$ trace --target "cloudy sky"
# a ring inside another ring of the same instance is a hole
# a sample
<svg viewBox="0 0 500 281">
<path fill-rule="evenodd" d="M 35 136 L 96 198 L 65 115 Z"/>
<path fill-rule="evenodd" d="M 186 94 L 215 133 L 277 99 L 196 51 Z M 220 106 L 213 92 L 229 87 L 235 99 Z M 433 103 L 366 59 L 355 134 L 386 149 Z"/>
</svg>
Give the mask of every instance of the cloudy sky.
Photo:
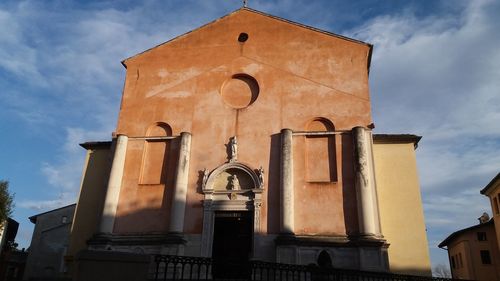
<svg viewBox="0 0 500 281">
<path fill-rule="evenodd" d="M 435 246 L 452 231 L 475 224 L 483 211 L 490 211 L 489 203 L 479 192 L 500 170 L 500 16 L 500 1 L 430 1 L 367 0 L 361 1 L 249 0 L 250 7 L 261 11 L 374 44 L 370 81 L 376 133 L 409 133 L 423 135 L 417 153 L 430 250 L 433 264 L 447 263 L 446 253 Z M 78 143 L 91 140 L 109 140 L 115 127 L 125 72 L 119 61 L 220 17 L 240 7 L 240 0 L 115 1 L 7 1 L 0 2 L 0 179 L 9 180 L 12 191 L 16 193 L 14 218 L 21 223 L 18 241 L 22 247 L 28 247 L 33 227 L 26 217 L 75 202 L 85 153 Z"/>
</svg>

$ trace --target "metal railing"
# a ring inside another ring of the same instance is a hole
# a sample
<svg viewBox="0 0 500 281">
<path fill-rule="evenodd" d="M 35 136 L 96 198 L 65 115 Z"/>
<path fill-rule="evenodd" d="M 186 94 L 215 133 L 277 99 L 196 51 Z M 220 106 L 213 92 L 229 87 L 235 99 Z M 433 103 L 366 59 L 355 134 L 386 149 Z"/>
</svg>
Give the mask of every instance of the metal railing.
<svg viewBox="0 0 500 281">
<path fill-rule="evenodd" d="M 317 281 L 330 280 L 335 281 L 339 280 L 344 281 L 426 281 L 448 281 L 452 279 L 421 276 L 395 274 L 383 272 L 371 272 L 365 271 L 330 268 L 321 268 L 316 265 L 309 265 L 307 266 L 301 265 L 281 264 L 256 261 L 252 261 L 251 264 L 252 271 L 251 280 L 273 281 L 278 280 Z"/>
<path fill-rule="evenodd" d="M 381 272 L 372 272 L 330 268 L 321 268 L 315 265 L 308 266 L 252 261 L 246 263 L 232 264 L 226 262 L 220 263 L 215 262 L 210 258 L 158 255 L 155 258 L 155 264 L 154 281 L 181 280 L 241 280 L 264 281 L 376 281 L 448 281 L 453 279 L 419 276 L 394 274 Z"/>
<path fill-rule="evenodd" d="M 165 280 L 163 281 L 172 280 L 213 280 L 212 275 L 212 259 L 208 258 L 164 255 L 155 255 L 155 266 L 154 280 Z"/>
</svg>

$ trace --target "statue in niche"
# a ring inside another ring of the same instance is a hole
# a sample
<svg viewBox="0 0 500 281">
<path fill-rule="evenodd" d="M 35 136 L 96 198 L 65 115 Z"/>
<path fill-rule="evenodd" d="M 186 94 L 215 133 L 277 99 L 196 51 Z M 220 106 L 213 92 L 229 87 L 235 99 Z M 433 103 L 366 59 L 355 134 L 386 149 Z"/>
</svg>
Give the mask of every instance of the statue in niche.
<svg viewBox="0 0 500 281">
<path fill-rule="evenodd" d="M 209 173 L 207 169 L 205 168 L 203 171 L 202 187 L 202 189 L 205 189 L 206 185 L 206 184 L 208 180 Z"/>
<path fill-rule="evenodd" d="M 241 189 L 239 181 L 236 175 L 232 175 L 230 179 L 230 189 L 233 190 L 239 190 Z"/>
<path fill-rule="evenodd" d="M 262 188 L 264 187 L 264 170 L 262 166 L 261 165 L 258 171 L 258 173 L 260 184 L 259 182 L 259 187 Z"/>
<path fill-rule="evenodd" d="M 237 140 L 236 136 L 234 136 L 230 138 L 229 144 L 230 160 L 228 161 L 232 162 L 236 162 L 237 160 L 237 155 L 238 151 L 237 144 Z"/>
</svg>

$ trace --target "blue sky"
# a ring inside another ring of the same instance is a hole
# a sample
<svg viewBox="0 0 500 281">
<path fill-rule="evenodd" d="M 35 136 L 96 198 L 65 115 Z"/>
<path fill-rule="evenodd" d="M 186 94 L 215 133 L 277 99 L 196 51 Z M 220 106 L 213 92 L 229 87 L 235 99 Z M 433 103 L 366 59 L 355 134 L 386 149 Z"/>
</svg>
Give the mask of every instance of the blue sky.
<svg viewBox="0 0 500 281">
<path fill-rule="evenodd" d="M 411 133 L 423 136 L 417 155 L 432 264 L 447 263 L 446 252 L 435 246 L 452 231 L 475 224 L 483 211 L 491 212 L 488 200 L 478 192 L 500 171 L 500 39 L 500 1 L 440 1 L 436 0 L 408 1 L 391 0 L 383 1 L 353 1 L 249 0 L 249 7 L 278 16 L 374 44 L 370 81 L 376 133 Z M 14 218 L 21 223 L 17 241 L 24 247 L 28 247 L 33 227 L 27 218 L 40 212 L 75 202 L 78 190 L 85 151 L 77 144 L 88 140 L 109 140 L 115 127 L 125 71 L 119 62 L 124 59 L 240 8 L 242 2 L 235 0 L 119 1 L 48 1 L 1 1 L 0 6 L 0 112 L 0 179 L 10 180 L 11 191 L 16 193 Z"/>
</svg>

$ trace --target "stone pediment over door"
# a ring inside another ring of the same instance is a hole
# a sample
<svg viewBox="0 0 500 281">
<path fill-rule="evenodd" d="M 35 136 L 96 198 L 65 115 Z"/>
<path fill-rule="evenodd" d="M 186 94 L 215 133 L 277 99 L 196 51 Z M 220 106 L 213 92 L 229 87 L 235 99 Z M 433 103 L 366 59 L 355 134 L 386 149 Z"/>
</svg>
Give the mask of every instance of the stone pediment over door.
<svg viewBox="0 0 500 281">
<path fill-rule="evenodd" d="M 263 187 L 263 170 L 261 169 L 257 172 L 256 172 L 246 165 L 239 162 L 229 162 L 218 167 L 208 174 L 207 172 L 204 180 L 202 189 L 205 194 L 209 193 L 218 194 L 236 193 L 241 194 L 251 192 L 260 192 Z"/>
</svg>

